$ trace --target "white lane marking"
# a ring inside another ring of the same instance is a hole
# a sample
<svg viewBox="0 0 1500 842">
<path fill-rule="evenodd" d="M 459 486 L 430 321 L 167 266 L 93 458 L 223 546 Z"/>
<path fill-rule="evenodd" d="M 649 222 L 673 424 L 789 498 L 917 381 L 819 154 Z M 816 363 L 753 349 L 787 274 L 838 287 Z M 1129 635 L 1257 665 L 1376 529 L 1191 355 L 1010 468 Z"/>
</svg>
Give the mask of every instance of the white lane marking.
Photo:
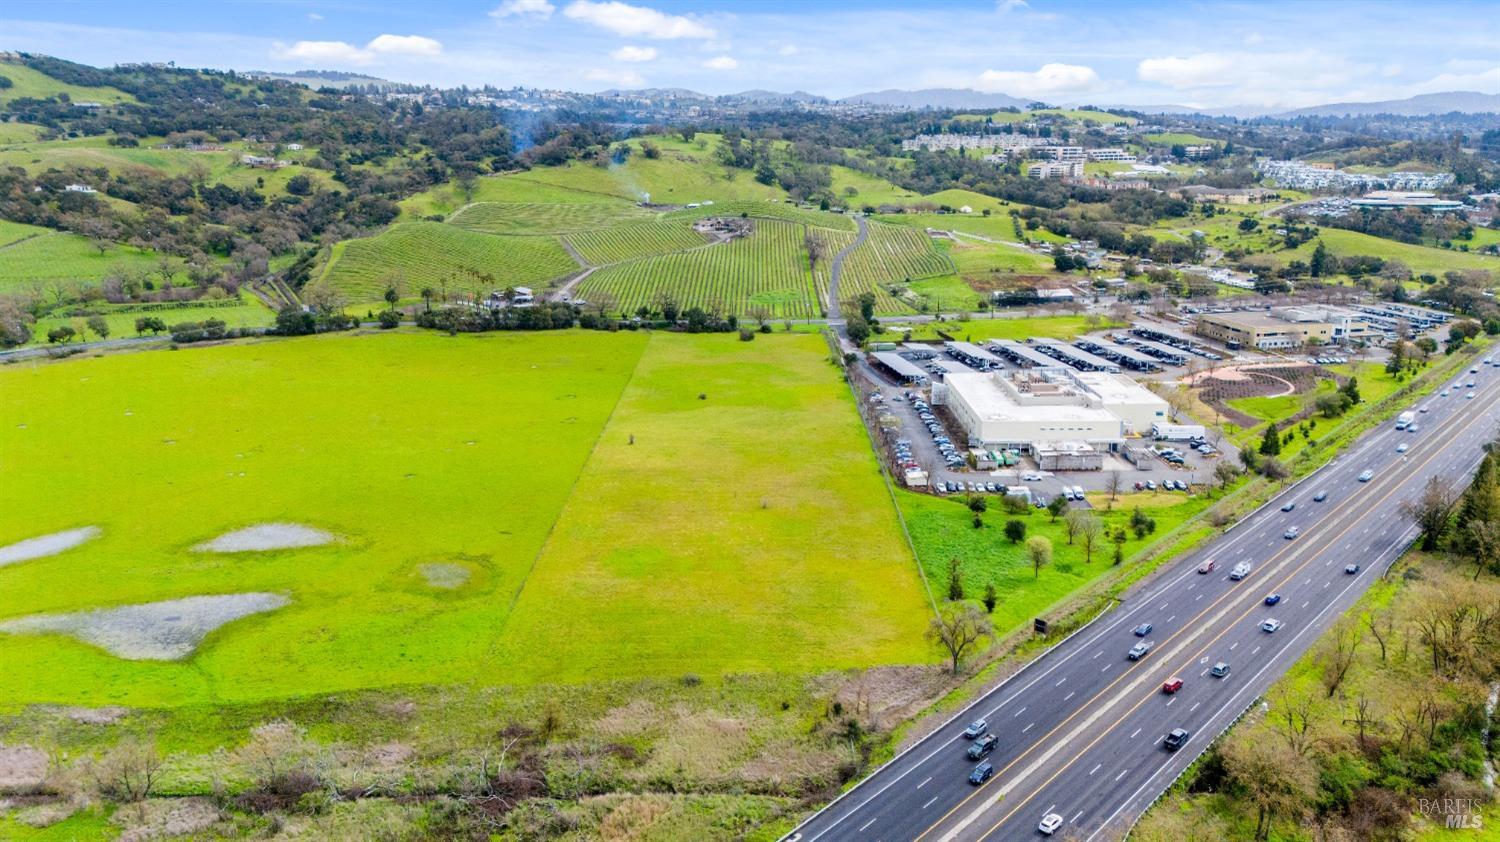
<svg viewBox="0 0 1500 842">
<path fill-rule="evenodd" d="M 1059 686 L 1066 681 L 1066 675 L 1057 681 L 1053 686 Z"/>
<path fill-rule="evenodd" d="M 1143 728 L 1138 727 L 1130 736 L 1132 739 L 1139 735 L 1139 734 Z"/>
<path fill-rule="evenodd" d="M 1115 781 L 1118 782 L 1124 775 L 1128 773 L 1129 769 L 1124 769 L 1116 776 Z"/>
<path fill-rule="evenodd" d="M 1191 713 L 1195 711 L 1201 705 L 1201 701 L 1196 703 L 1191 707 L 1189 712 Z"/>
<path fill-rule="evenodd" d="M 1236 642 L 1229 647 L 1232 652 L 1237 646 L 1239 644 Z"/>
<path fill-rule="evenodd" d="M 1252 649 L 1252 655 L 1256 654 L 1260 651 L 1262 647 L 1258 645 L 1258 647 L 1257 645 L 1253 651 Z"/>
<path fill-rule="evenodd" d="M 1169 605 L 1169 603 L 1163 603 L 1160 607 L 1159 611 L 1160 610 L 1165 610 Z"/>
<path fill-rule="evenodd" d="M 1200 594 L 1195 597 L 1195 601 L 1200 600 L 1202 599 L 1203 595 L 1204 594 Z"/>
<path fill-rule="evenodd" d="M 863 832 L 871 825 L 877 820 L 873 817 L 872 819 L 859 828 L 857 832 Z"/>
<path fill-rule="evenodd" d="M 1200 677 L 1201 677 L 1207 674 L 1209 670 L 1208 669 L 1204 669 L 1204 670 L 1200 672 Z"/>
<path fill-rule="evenodd" d="M 1192 590 L 1197 586 L 1194 584 L 1189 584 L 1186 589 L 1187 590 Z"/>
<path fill-rule="evenodd" d="M 1104 654 L 1104 650 L 1100 650 L 1094 657 L 1094 659 L 1096 659 Z"/>
<path fill-rule="evenodd" d="M 1084 813 L 1081 809 L 1072 819 L 1070 823 L 1077 824 L 1079 819 Z"/>
<path fill-rule="evenodd" d="M 1071 691 L 1064 699 L 1065 702 L 1071 699 L 1075 694 L 1076 696 L 1076 691 Z"/>
<path fill-rule="evenodd" d="M 1098 763 L 1088 774 L 1091 776 L 1095 774 L 1102 766 L 1102 763 Z"/>
<path fill-rule="evenodd" d="M 1168 618 L 1167 622 L 1171 622 L 1174 620 L 1176 615 L 1172 615 L 1172 616 Z"/>
<path fill-rule="evenodd" d="M 1026 711 L 1027 707 L 1023 707 L 1014 714 L 1013 713 L 1013 718 L 1019 717 L 1023 713 Z"/>
<path fill-rule="evenodd" d="M 1168 707 L 1175 703 L 1176 699 L 1177 700 L 1176 696 L 1174 696 L 1166 703 Z"/>
<path fill-rule="evenodd" d="M 916 789 L 920 789 L 933 779 L 930 776 L 917 785 Z"/>
<path fill-rule="evenodd" d="M 1025 728 L 1023 728 L 1021 733 L 1025 733 L 1033 727 L 1035 723 L 1033 722 L 1028 724 Z"/>
<path fill-rule="evenodd" d="M 922 808 L 925 809 L 929 807 L 937 800 L 938 796 L 934 796 L 934 797 L 924 804 Z"/>
<path fill-rule="evenodd" d="M 1305 608 L 1310 604 L 1310 600 L 1306 601 L 1305 600 L 1301 607 Z"/>
<path fill-rule="evenodd" d="M 1101 672 L 1105 672 L 1109 670 L 1109 666 L 1107 663 L 1105 666 L 1101 668 Z"/>
<path fill-rule="evenodd" d="M 1325 582 L 1323 587 L 1326 589 L 1330 586 L 1331 582 Z"/>
</svg>

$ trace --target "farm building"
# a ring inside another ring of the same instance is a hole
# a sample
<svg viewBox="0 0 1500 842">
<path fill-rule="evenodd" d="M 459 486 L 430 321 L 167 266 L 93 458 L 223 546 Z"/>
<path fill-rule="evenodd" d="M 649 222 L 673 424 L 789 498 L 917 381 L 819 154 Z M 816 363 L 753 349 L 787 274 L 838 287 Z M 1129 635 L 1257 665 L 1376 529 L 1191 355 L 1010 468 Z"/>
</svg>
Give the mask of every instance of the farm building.
<svg viewBox="0 0 1500 842">
<path fill-rule="evenodd" d="M 875 368 L 890 376 L 898 382 L 905 384 L 919 384 L 927 382 L 928 376 L 926 372 L 915 364 L 894 352 L 876 352 L 869 355 L 869 362 Z"/>
</svg>

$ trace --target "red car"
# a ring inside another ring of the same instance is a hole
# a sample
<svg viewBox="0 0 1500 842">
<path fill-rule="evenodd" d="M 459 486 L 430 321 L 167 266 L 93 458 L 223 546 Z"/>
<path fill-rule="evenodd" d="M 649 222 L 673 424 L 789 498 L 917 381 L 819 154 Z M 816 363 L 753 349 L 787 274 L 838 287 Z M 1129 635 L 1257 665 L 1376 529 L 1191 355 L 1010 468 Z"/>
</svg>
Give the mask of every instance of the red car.
<svg viewBox="0 0 1500 842">
<path fill-rule="evenodd" d="M 1215 568 L 1215 562 L 1212 560 L 1208 560 L 1199 565 L 1196 571 L 1200 574 L 1206 574 L 1212 572 Z"/>
<path fill-rule="evenodd" d="M 1180 690 L 1183 685 L 1183 680 L 1179 678 L 1174 677 L 1165 682 L 1162 686 L 1162 691 L 1167 694 L 1173 694 Z"/>
</svg>

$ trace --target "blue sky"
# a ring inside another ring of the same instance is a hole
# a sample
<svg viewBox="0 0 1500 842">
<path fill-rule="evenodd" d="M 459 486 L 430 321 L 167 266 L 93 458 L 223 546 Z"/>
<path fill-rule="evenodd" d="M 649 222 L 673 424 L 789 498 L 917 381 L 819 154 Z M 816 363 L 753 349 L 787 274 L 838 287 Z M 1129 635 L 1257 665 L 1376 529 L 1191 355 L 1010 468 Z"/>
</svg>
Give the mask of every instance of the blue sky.
<svg viewBox="0 0 1500 842">
<path fill-rule="evenodd" d="M 1332 101 L 1386 99 L 1453 89 L 1500 93 L 1500 18 L 1493 3 L 1317 0 L 1313 2 L 1061 2 L 1057 0 L 969 0 L 965 2 L 650 0 L 410 0 L 401 3 L 352 0 L 89 2 L 12 0 L 0 5 L 0 48 L 40 52 L 97 65 L 136 61 L 176 61 L 179 65 L 261 70 L 340 69 L 415 83 L 550 87 L 589 91 L 618 87 L 685 87 L 713 94 L 760 88 L 840 96 L 883 88 L 968 87 L 1060 103 L 1291 107 Z"/>
</svg>

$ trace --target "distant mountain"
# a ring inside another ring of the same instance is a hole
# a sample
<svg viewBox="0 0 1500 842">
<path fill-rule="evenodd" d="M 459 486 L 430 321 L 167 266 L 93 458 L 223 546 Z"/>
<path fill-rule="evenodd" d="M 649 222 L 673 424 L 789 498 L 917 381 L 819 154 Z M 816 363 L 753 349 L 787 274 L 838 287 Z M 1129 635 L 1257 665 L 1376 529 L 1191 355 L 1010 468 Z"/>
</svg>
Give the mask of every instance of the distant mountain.
<svg viewBox="0 0 1500 842">
<path fill-rule="evenodd" d="M 1407 116 L 1428 116 L 1453 112 L 1472 113 L 1500 113 L 1500 94 L 1489 94 L 1459 91 L 1419 95 L 1405 99 L 1370 102 L 1337 103 L 1315 106 L 1277 113 L 1271 116 L 1282 118 L 1291 118 L 1307 116 L 1331 117 L 1354 116 L 1370 116 L 1380 114 Z"/>
<path fill-rule="evenodd" d="M 713 96 L 682 88 L 646 88 L 642 89 L 610 89 L 598 92 L 600 96 L 650 99 L 712 100 Z"/>
<path fill-rule="evenodd" d="M 762 103 L 775 104 L 788 102 L 807 103 L 828 103 L 828 98 L 799 90 L 789 93 L 755 89 L 727 95 L 720 98 L 730 100 L 754 103 Z"/>
<path fill-rule="evenodd" d="M 931 109 L 1026 108 L 1032 101 L 1020 99 L 1003 94 L 982 92 L 970 89 L 937 88 L 910 91 L 894 89 L 859 94 L 841 99 L 840 103 L 874 105 L 915 109 Z"/>
<path fill-rule="evenodd" d="M 279 80 L 307 86 L 314 89 L 325 87 L 340 89 L 351 86 L 371 86 L 379 88 L 390 88 L 397 87 L 398 83 L 376 77 L 350 72 L 327 70 L 299 70 L 288 72 L 256 71 L 247 71 L 244 75 L 256 78 Z"/>
</svg>

